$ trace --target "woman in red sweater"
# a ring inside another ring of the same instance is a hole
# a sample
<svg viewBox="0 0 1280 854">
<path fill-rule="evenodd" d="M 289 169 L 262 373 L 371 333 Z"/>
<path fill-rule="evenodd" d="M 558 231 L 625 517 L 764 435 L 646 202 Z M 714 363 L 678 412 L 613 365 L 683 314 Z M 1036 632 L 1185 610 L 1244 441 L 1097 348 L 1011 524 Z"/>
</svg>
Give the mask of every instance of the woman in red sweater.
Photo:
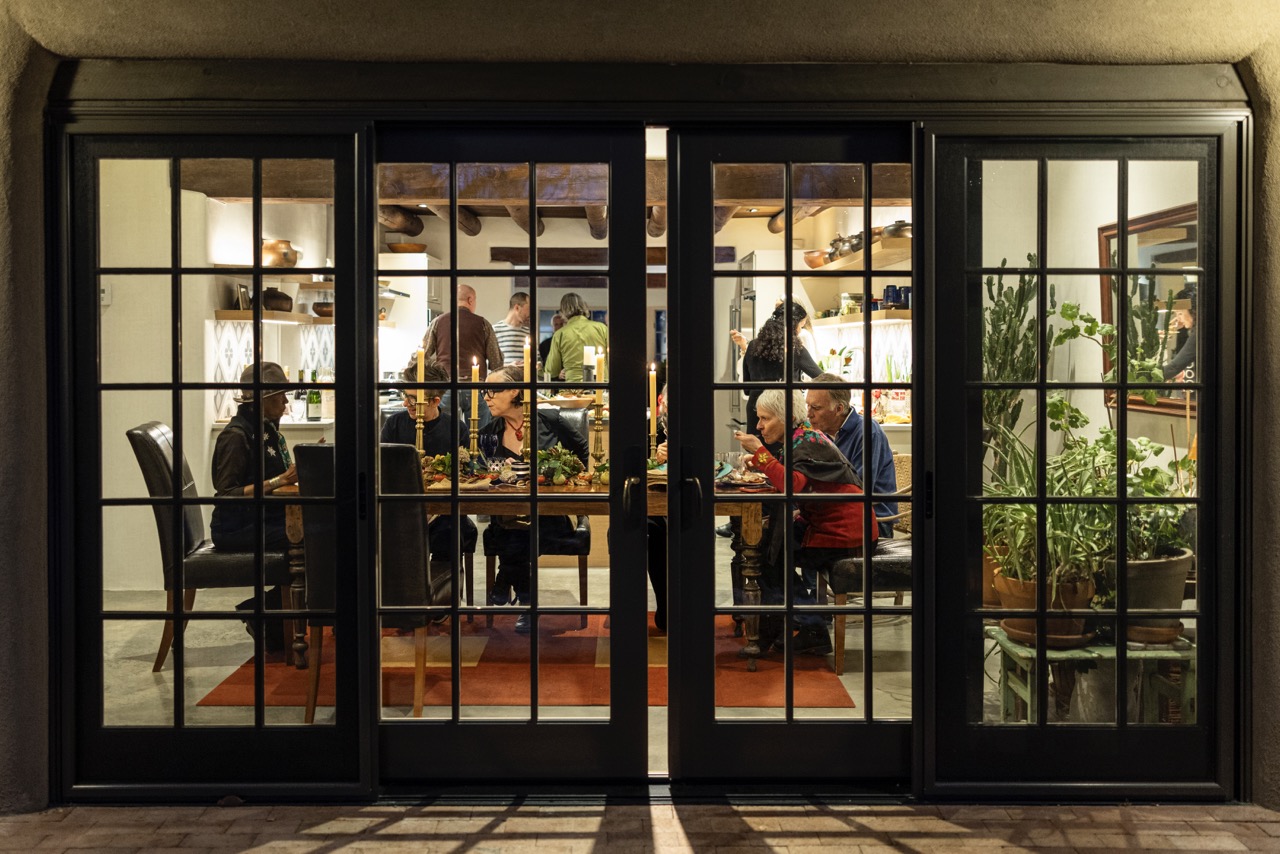
<svg viewBox="0 0 1280 854">
<path fill-rule="evenodd" d="M 796 605 L 816 604 L 817 573 L 826 573 L 835 561 L 860 556 L 864 535 L 864 503 L 851 497 L 862 494 L 862 483 L 838 448 L 823 433 L 812 428 L 805 419 L 804 394 L 792 391 L 790 442 L 782 445 L 783 453 L 789 455 L 792 494 L 850 495 L 852 500 L 797 501 L 797 527 L 804 531 L 794 557 L 803 574 L 794 582 Z M 767 449 L 766 445 L 779 445 L 787 434 L 786 392 L 778 388 L 764 391 L 757 401 L 759 437 L 738 431 L 734 436 L 751 456 L 747 465 L 765 475 L 778 491 L 785 491 L 787 484 L 787 466 Z M 771 507 L 766 567 L 762 585 L 764 604 L 782 604 L 782 567 L 785 514 L 779 504 Z M 823 616 L 811 613 L 796 614 L 793 621 L 799 629 L 794 640 L 796 653 L 826 655 L 833 649 Z M 762 620 L 760 645 L 764 651 L 781 632 L 781 620 Z M 873 544 L 878 531 L 873 517 L 870 528 Z"/>
</svg>

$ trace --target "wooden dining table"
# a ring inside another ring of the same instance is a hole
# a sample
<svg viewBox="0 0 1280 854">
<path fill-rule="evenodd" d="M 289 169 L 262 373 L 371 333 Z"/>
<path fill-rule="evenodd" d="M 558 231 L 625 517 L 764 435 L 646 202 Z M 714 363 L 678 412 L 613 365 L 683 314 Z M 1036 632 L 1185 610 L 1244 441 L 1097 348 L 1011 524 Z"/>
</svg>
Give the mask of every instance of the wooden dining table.
<svg viewBox="0 0 1280 854">
<path fill-rule="evenodd" d="M 742 520 L 732 542 L 735 559 L 740 560 L 742 580 L 741 602 L 733 603 L 747 611 L 743 621 L 745 644 L 741 654 L 748 658 L 747 668 L 756 671 L 756 661 L 762 652 L 759 645 L 759 613 L 750 613 L 761 605 L 761 542 L 763 530 L 763 501 L 751 499 L 757 494 L 717 489 L 714 507 L 715 515 L 737 517 Z M 544 510 L 553 507 L 557 515 L 610 516 L 609 486 L 594 483 L 587 485 L 538 485 L 538 496 L 555 497 L 555 501 L 541 505 Z M 531 503 L 512 499 L 528 492 L 502 488 L 463 490 L 458 495 L 468 515 L 518 515 L 531 513 Z M 305 601 L 305 545 L 303 541 L 302 508 L 295 503 L 286 506 L 286 532 L 289 542 L 288 559 L 294 605 Z M 664 484 L 651 481 L 646 491 L 647 516 L 669 516 L 668 494 Z M 298 620 L 293 628 L 292 660 L 298 669 L 307 669 L 306 621 Z M 437 490 L 431 487 L 427 492 L 426 512 L 432 515 L 452 512 L 450 503 L 433 503 L 429 499 Z M 297 495 L 297 486 L 280 487 L 272 494 Z"/>
</svg>

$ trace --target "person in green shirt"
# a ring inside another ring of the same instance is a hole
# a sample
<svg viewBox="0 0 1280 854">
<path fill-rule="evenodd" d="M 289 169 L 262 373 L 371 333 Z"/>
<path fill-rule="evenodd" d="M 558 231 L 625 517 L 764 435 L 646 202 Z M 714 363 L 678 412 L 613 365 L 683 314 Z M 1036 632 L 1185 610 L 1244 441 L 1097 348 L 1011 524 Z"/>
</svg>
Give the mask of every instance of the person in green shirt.
<svg viewBox="0 0 1280 854">
<path fill-rule="evenodd" d="M 566 382 L 583 382 L 583 351 L 586 346 L 608 348 L 608 327 L 604 324 L 590 319 L 590 310 L 579 294 L 571 292 L 565 294 L 560 301 L 559 312 L 565 319 L 565 325 L 553 334 L 545 371 L 554 379 L 562 377 Z"/>
</svg>

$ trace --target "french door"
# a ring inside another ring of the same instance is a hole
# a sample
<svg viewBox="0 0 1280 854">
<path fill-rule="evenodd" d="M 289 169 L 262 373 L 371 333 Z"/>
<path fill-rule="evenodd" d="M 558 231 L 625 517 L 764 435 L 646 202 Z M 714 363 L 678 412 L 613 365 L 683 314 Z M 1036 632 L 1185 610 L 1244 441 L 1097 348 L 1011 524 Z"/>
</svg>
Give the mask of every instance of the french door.
<svg viewBox="0 0 1280 854">
<path fill-rule="evenodd" d="M 911 448 L 920 441 L 912 417 L 912 355 L 921 314 L 911 298 L 914 282 L 912 145 L 909 125 L 838 130 L 673 129 L 670 144 L 674 193 L 671 238 L 676 267 L 670 328 L 677 361 L 671 373 L 669 417 L 673 439 L 669 492 L 671 511 L 671 770 L 674 781 L 748 780 L 904 783 L 911 777 L 915 578 L 910 535 L 926 524 L 913 498 Z M 760 434 L 785 473 L 768 489 L 738 472 L 744 448 L 740 432 Z M 861 546 L 879 535 L 892 535 L 896 565 L 876 563 L 864 573 Z M 815 475 L 800 444 L 812 444 L 828 473 Z M 830 440 L 803 430 L 814 406 Z M 729 336 L 736 327 L 749 342 L 745 355 Z"/>
<path fill-rule="evenodd" d="M 644 565 L 645 399 L 645 167 L 643 130 L 638 124 L 613 130 L 513 128 L 381 128 L 374 169 L 381 238 L 376 251 L 377 309 L 367 315 L 374 351 L 366 381 L 377 388 L 389 426 L 409 398 L 406 433 L 383 432 L 383 464 L 365 457 L 376 478 L 375 504 L 381 532 L 376 600 L 380 778 L 384 786 L 433 786 L 465 781 L 646 779 L 647 716 Z M 404 598 L 395 525 L 406 506 L 431 518 L 430 568 L 448 576 L 447 592 Z M 386 442 L 417 442 L 418 401 L 426 400 L 446 421 L 427 419 L 424 455 L 440 464 L 438 490 L 403 489 L 386 465 Z M 505 340 L 524 315 L 526 325 L 497 351 L 487 346 L 486 319 Z M 497 474 L 499 483 L 474 490 L 479 474 Z"/>
</svg>

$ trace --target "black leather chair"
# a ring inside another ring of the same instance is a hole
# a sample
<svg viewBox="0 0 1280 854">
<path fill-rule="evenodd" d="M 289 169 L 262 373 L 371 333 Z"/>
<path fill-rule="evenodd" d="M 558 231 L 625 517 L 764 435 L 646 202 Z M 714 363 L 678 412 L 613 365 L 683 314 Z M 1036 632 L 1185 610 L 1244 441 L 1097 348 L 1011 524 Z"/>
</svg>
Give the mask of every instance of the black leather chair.
<svg viewBox="0 0 1280 854">
<path fill-rule="evenodd" d="M 895 604 L 901 604 L 901 594 L 912 589 L 912 546 L 911 539 L 879 539 L 871 559 L 871 593 L 895 593 Z M 834 597 L 834 602 L 838 607 L 846 604 L 848 595 L 862 595 L 862 558 L 850 558 L 834 562 L 828 582 Z M 836 675 L 843 674 L 846 614 L 835 613 L 833 629 L 834 667 Z M 825 604 L 826 590 L 823 577 L 818 577 L 818 604 Z"/>
<path fill-rule="evenodd" d="M 189 504 L 182 507 L 183 543 L 180 557 L 183 567 L 183 612 L 191 612 L 198 588 L 252 587 L 257 575 L 254 553 L 218 551 L 207 537 L 200 505 Z M 175 456 L 172 429 L 162 422 L 150 421 L 126 431 L 151 497 L 159 499 L 171 499 Z M 173 610 L 176 557 L 174 537 L 174 505 L 167 503 L 153 505 L 162 557 L 164 584 L 167 594 L 167 610 Z M 286 554 L 282 551 L 264 552 L 264 578 L 267 585 L 280 585 L 286 597 L 284 607 L 289 609 L 289 574 Z M 171 646 L 174 632 L 173 620 L 165 623 L 153 672 L 161 671 Z M 199 497 L 184 454 L 181 461 L 182 497 L 192 499 Z"/>
<path fill-rule="evenodd" d="M 449 605 L 453 593 L 450 567 L 435 566 L 429 559 L 426 512 L 421 502 L 389 501 L 380 506 L 379 588 L 382 606 L 430 606 Z M 303 506 L 303 523 L 308 609 L 332 610 L 336 603 L 336 523 L 334 506 L 321 504 Z M 296 445 L 294 455 L 298 468 L 300 496 L 334 497 L 334 445 L 326 443 Z M 381 444 L 380 449 L 382 491 L 391 495 L 423 495 L 417 451 L 411 445 Z M 413 716 L 421 716 L 425 686 L 425 668 L 429 622 L 422 615 L 384 616 L 383 627 L 413 629 L 415 637 L 415 672 Z M 305 723 L 313 723 L 323 654 L 323 628 L 313 620 L 310 633 L 311 669 Z"/>
<path fill-rule="evenodd" d="M 539 538 L 539 553 L 545 555 L 578 556 L 579 593 L 581 606 L 588 604 L 588 565 L 591 546 L 591 532 L 589 516 L 581 515 L 576 517 L 572 531 L 567 537 Z M 572 426 L 584 438 L 589 448 L 591 436 L 589 431 L 588 408 L 574 409 L 561 408 L 560 413 L 561 420 Z M 497 559 L 491 533 L 494 529 L 491 524 L 484 532 L 483 543 L 486 554 L 486 596 L 495 584 Z M 580 619 L 580 627 L 585 628 L 588 622 L 587 615 L 583 614 Z M 488 628 L 493 626 L 493 618 L 490 614 L 486 620 Z"/>
</svg>

